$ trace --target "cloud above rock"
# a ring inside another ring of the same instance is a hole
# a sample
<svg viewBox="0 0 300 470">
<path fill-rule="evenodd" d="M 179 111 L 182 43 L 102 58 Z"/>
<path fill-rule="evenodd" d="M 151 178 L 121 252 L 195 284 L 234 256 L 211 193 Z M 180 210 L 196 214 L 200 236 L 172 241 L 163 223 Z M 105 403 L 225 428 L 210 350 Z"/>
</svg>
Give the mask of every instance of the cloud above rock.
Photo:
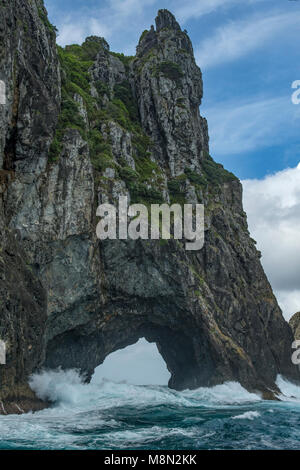
<svg viewBox="0 0 300 470">
<path fill-rule="evenodd" d="M 262 263 L 283 311 L 285 318 L 289 319 L 295 312 L 300 310 L 300 164 L 294 168 L 289 168 L 259 180 L 254 179 L 243 181 L 244 193 L 244 207 L 248 215 L 249 229 L 253 238 L 257 240 L 258 249 L 262 251 Z"/>
</svg>

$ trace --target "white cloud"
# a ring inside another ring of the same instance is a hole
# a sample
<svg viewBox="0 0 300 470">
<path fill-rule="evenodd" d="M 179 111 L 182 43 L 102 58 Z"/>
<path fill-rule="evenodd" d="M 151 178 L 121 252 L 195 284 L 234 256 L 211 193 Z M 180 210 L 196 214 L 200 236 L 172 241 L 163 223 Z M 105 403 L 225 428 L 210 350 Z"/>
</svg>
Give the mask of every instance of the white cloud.
<svg viewBox="0 0 300 470">
<path fill-rule="evenodd" d="M 230 22 L 224 26 L 219 27 L 212 36 L 202 42 L 196 50 L 196 58 L 201 67 L 205 69 L 241 58 L 251 52 L 258 48 L 265 48 L 267 42 L 271 42 L 274 38 L 278 40 L 284 32 L 289 32 L 293 29 L 298 29 L 300 18 L 300 10 L 294 10 L 287 13 L 279 13 L 270 15 L 265 17 L 259 16 L 253 16 L 246 20 Z"/>
<path fill-rule="evenodd" d="M 63 46 L 72 43 L 80 43 L 84 40 L 86 36 L 93 34 L 105 36 L 118 46 L 125 52 L 134 53 L 135 47 L 132 47 L 133 37 L 137 37 L 135 45 L 141 32 L 153 23 L 156 13 L 159 8 L 167 8 L 174 13 L 177 19 L 182 25 L 187 21 L 194 18 L 198 18 L 209 13 L 218 13 L 221 9 L 234 7 L 240 3 L 240 0 L 197 0 L 199 1 L 189 0 L 183 2 L 179 0 L 168 0 L 164 5 L 158 0 L 108 0 L 101 2 L 95 2 L 92 7 L 90 2 L 82 2 L 82 6 L 75 8 L 66 15 L 63 5 L 56 0 L 44 0 L 49 12 L 50 18 L 59 29 L 58 43 Z M 243 0 L 247 7 L 254 3 L 263 3 L 269 0 Z"/>
<path fill-rule="evenodd" d="M 108 0 L 107 2 L 99 3 L 99 6 L 89 7 L 83 4 L 83 6 L 74 10 L 66 16 L 63 13 L 63 9 L 59 12 L 58 8 L 54 9 L 52 5 L 46 1 L 46 4 L 49 9 L 50 19 L 57 25 L 59 32 L 57 42 L 62 46 L 74 43 L 82 43 L 87 36 L 92 35 L 102 36 L 113 41 L 122 41 L 122 52 L 134 53 L 137 41 L 133 47 L 131 38 L 126 44 L 126 38 L 131 37 L 132 32 L 135 32 L 138 38 L 145 26 L 145 9 L 155 4 L 158 0 Z M 148 21 L 146 21 L 146 25 L 149 26 Z M 153 18 L 149 21 L 153 22 Z"/>
<path fill-rule="evenodd" d="M 299 290 L 291 291 L 275 291 L 276 296 L 279 304 L 283 312 L 286 319 L 289 320 L 295 313 L 300 311 L 300 288 Z"/>
<path fill-rule="evenodd" d="M 243 180 L 244 194 L 244 207 L 248 216 L 249 227 L 252 237 L 258 241 L 258 248 L 262 253 L 262 263 L 284 313 L 285 318 L 290 318 L 292 314 L 300 310 L 300 188 L 300 163 L 297 168 L 287 169 L 267 177 L 262 180 Z"/>
<path fill-rule="evenodd" d="M 78 22 L 69 21 L 65 23 L 60 27 L 59 31 L 58 42 L 60 45 L 73 44 L 80 44 L 84 41 L 87 36 L 94 35 L 106 37 L 110 37 L 110 32 L 108 28 L 100 23 L 95 19 L 89 19 L 85 21 L 84 26 L 81 21 L 77 23 Z"/>
<path fill-rule="evenodd" d="M 204 0 L 200 1 L 190 0 L 184 2 L 180 2 L 180 6 L 175 9 L 176 16 L 182 23 L 192 18 L 198 18 L 204 15 L 214 12 L 218 9 L 225 7 L 232 6 L 237 3 L 241 0 Z"/>
<path fill-rule="evenodd" d="M 244 103 L 233 101 L 226 103 L 219 103 L 215 106 L 210 108 L 204 109 L 203 113 L 208 120 L 210 132 L 211 150 L 215 156 L 238 154 L 256 149 L 280 144 L 290 137 L 298 135 L 298 124 L 300 120 L 300 107 L 292 105 L 290 95 L 282 97 L 263 99 L 255 98 L 251 101 Z"/>
<path fill-rule="evenodd" d="M 180 1 L 175 3 L 179 3 L 178 7 L 174 6 L 174 10 L 177 18 L 179 20 L 183 23 L 188 20 L 198 18 L 205 15 L 212 13 L 218 12 L 222 9 L 235 7 L 241 4 L 241 0 L 204 0 L 200 1 L 190 0 L 185 0 L 184 2 Z M 267 3 L 273 0 L 243 0 L 243 6 L 246 6 L 258 3 Z"/>
<path fill-rule="evenodd" d="M 60 26 L 59 24 L 59 34 L 57 40 L 58 44 L 63 46 L 67 44 L 80 44 L 84 41 L 87 36 L 94 35 L 101 36 L 107 38 L 109 38 L 112 32 L 109 26 L 107 26 L 106 22 L 101 22 L 96 18 L 91 15 L 77 19 L 69 15 Z"/>
<path fill-rule="evenodd" d="M 115 12 L 118 17 L 118 23 L 122 17 L 122 19 L 127 17 L 134 16 L 142 14 L 145 8 L 154 4 L 158 1 L 156 0 L 110 0 L 109 2 L 111 10 Z"/>
</svg>

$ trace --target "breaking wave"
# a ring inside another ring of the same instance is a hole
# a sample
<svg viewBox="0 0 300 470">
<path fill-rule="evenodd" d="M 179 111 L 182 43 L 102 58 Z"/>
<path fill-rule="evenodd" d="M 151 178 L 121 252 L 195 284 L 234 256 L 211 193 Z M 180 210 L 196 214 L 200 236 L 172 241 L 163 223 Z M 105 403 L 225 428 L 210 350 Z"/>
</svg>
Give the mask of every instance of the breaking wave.
<svg viewBox="0 0 300 470">
<path fill-rule="evenodd" d="M 291 399 L 300 401 L 300 387 L 290 382 L 282 376 L 280 374 L 277 378 L 276 383 L 282 393 L 280 396 L 280 400 L 290 401 Z"/>
<path fill-rule="evenodd" d="M 177 392 L 165 386 L 144 386 L 98 379 L 94 377 L 90 384 L 84 383 L 77 370 L 62 371 L 56 370 L 33 375 L 30 380 L 30 385 L 41 399 L 52 401 L 51 407 L 35 414 L 0 416 L 0 449 L 149 449 L 153 450 L 174 449 L 299 449 L 300 388 L 278 376 L 277 382 L 285 401 L 263 401 L 260 396 L 248 392 L 238 383 L 230 382 L 210 388 L 202 388 L 192 391 Z"/>
<path fill-rule="evenodd" d="M 30 380 L 30 385 L 40 399 L 52 401 L 58 406 L 69 407 L 77 406 L 89 409 L 98 404 L 103 409 L 119 406 L 135 406 L 172 405 L 188 407 L 208 407 L 250 403 L 262 401 L 258 395 L 247 392 L 238 382 L 229 382 L 209 388 L 200 388 L 196 390 L 179 392 L 170 389 L 166 386 L 132 385 L 124 381 L 120 382 L 113 382 L 105 380 L 98 381 L 94 379 L 88 384 L 84 383 L 77 370 L 56 371 L 46 371 L 33 375 Z"/>
<path fill-rule="evenodd" d="M 244 413 L 233 417 L 233 419 L 247 419 L 252 420 L 259 417 L 260 415 L 260 413 L 256 411 L 248 411 Z"/>
</svg>

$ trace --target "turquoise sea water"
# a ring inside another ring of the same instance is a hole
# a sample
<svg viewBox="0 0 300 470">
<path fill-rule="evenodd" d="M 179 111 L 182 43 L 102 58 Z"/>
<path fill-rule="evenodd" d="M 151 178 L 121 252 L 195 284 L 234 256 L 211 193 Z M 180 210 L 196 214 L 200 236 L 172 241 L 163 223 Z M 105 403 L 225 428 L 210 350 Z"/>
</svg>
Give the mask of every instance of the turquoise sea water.
<svg viewBox="0 0 300 470">
<path fill-rule="evenodd" d="M 105 381 L 94 381 L 90 384 L 83 384 L 76 371 L 60 372 L 62 371 L 44 373 L 32 378 L 31 384 L 41 397 L 50 398 L 55 402 L 51 408 L 34 414 L 0 416 L 0 449 L 127 449 L 175 450 L 196 449 L 299 449 L 300 425 L 300 388 L 286 382 L 279 376 L 278 383 L 285 396 L 281 402 L 262 401 L 258 395 L 248 393 L 237 383 L 229 383 L 211 388 L 202 388 L 195 391 L 175 392 L 163 386 L 141 386 Z"/>
</svg>

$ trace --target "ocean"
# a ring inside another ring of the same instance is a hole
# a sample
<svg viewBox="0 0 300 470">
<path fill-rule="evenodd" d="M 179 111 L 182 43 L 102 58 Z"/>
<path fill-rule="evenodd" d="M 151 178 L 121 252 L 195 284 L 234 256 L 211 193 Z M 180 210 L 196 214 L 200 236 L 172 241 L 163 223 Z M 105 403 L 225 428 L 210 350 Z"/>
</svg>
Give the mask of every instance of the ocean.
<svg viewBox="0 0 300 470">
<path fill-rule="evenodd" d="M 84 384 L 77 371 L 49 371 L 31 377 L 31 387 L 43 398 L 51 399 L 54 403 L 50 408 L 33 414 L 0 416 L 0 449 L 71 450 L 99 449 L 112 450 L 183 450 L 208 449 L 299 449 L 300 425 L 300 388 L 286 381 L 280 375 L 276 381 L 284 394 L 280 402 L 262 400 L 258 395 L 247 392 L 239 383 L 231 382 L 210 388 L 179 392 L 169 389 L 165 386 L 141 386 L 95 379 L 89 384 Z"/>
</svg>

